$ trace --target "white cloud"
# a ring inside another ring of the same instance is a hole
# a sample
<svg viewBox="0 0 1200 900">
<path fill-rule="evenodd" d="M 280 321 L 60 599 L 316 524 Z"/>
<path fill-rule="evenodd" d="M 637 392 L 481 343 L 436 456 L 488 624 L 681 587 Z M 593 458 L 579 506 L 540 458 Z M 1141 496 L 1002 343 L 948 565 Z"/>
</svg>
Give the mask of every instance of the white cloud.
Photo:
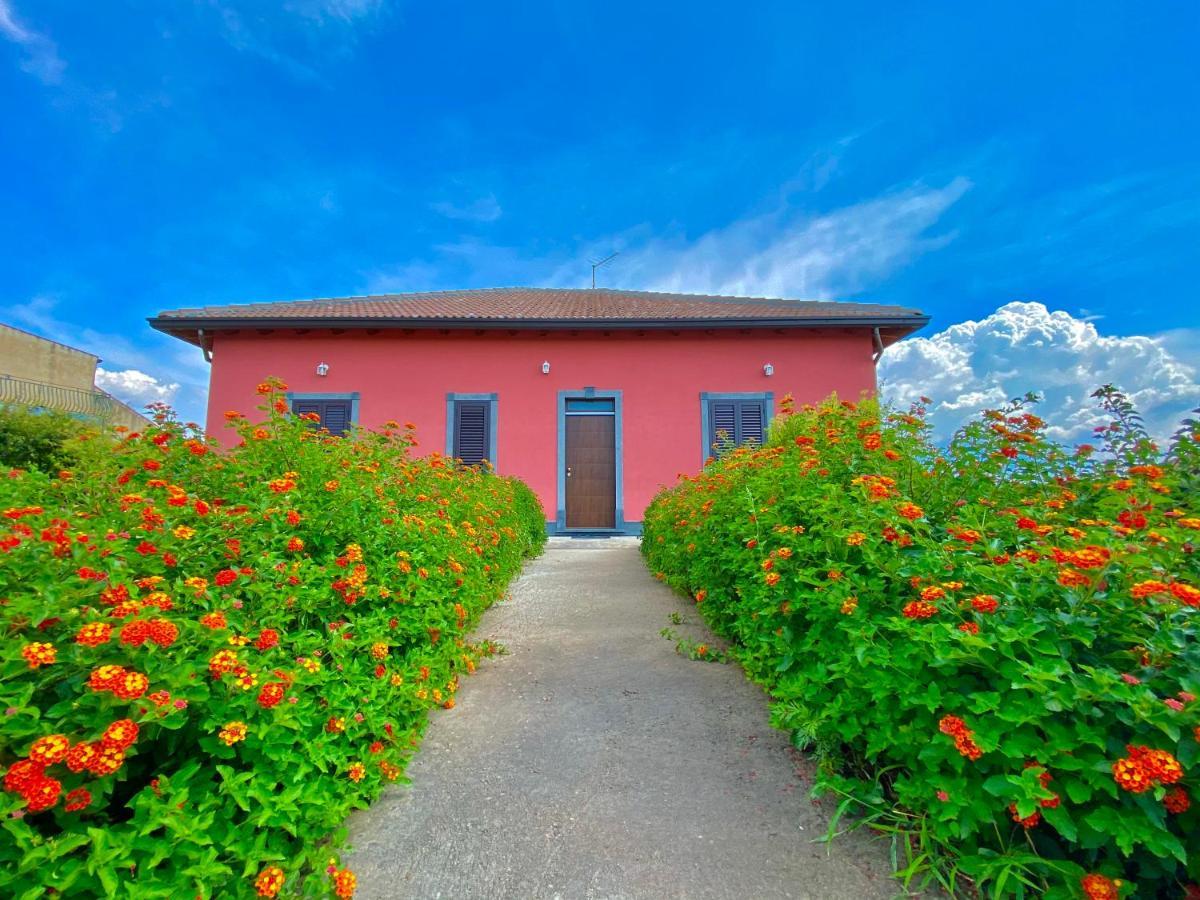
<svg viewBox="0 0 1200 900">
<path fill-rule="evenodd" d="M 146 375 L 153 383 L 171 390 L 172 401 L 182 418 L 203 420 L 210 370 L 198 348 L 149 330 L 142 322 L 137 322 L 136 333 L 143 339 L 136 342 L 124 334 L 98 331 L 61 318 L 57 310 L 58 299 L 51 295 L 39 295 L 24 303 L 0 307 L 0 320 L 11 321 L 35 333 L 100 356 L 113 376 L 132 371 Z M 116 390 L 100 384 L 137 408 L 140 404 L 122 395 Z M 148 382 L 142 382 L 153 400 L 164 399 L 155 395 Z M 130 385 L 137 386 L 137 379 L 126 379 Z"/>
<path fill-rule="evenodd" d="M 1126 392 L 1145 420 L 1150 433 L 1161 440 L 1174 432 L 1183 414 L 1200 404 L 1199 359 L 1196 349 L 1200 334 L 1151 336 L 1107 336 L 1099 333 L 1093 322 L 1031 302 L 1011 302 L 981 320 L 959 323 L 929 337 L 910 338 L 886 350 L 879 367 L 881 394 L 889 400 L 905 407 L 922 395 L 933 398 L 930 413 L 937 437 L 944 440 L 961 424 L 980 410 L 1036 390 L 1044 396 L 1037 413 L 1049 422 L 1048 436 L 1061 441 L 1087 440 L 1092 428 L 1107 421 L 1090 394 L 1108 382 Z"/>
<path fill-rule="evenodd" d="M 129 405 L 139 410 L 148 404 L 158 402 L 171 403 L 180 387 L 179 383 L 165 383 L 150 375 L 135 369 L 129 369 L 118 371 L 109 371 L 101 367 L 96 370 L 96 385 L 114 395 Z"/>
<path fill-rule="evenodd" d="M 605 275 L 604 284 L 649 290 L 818 299 L 847 296 L 885 278 L 924 253 L 943 247 L 954 238 L 954 233 L 928 234 L 943 214 L 970 189 L 971 181 L 958 176 L 941 188 L 918 184 L 860 203 L 817 214 L 793 207 L 785 198 L 776 209 L 746 217 L 691 239 L 685 236 L 643 239 L 642 229 L 594 245 L 601 257 L 620 249 L 621 256 Z M 550 283 L 572 283 L 587 269 L 575 261 L 557 270 Z"/>
<path fill-rule="evenodd" d="M 0 35 L 23 47 L 26 55 L 20 67 L 47 85 L 55 85 L 61 83 L 66 64 L 58 55 L 56 44 L 46 36 L 23 25 L 18 21 L 9 0 L 0 0 Z"/>
<path fill-rule="evenodd" d="M 444 201 L 431 204 L 431 208 L 435 211 L 449 219 L 479 222 L 491 222 L 500 218 L 502 214 L 502 209 L 494 194 L 490 193 L 468 203 L 460 204 Z"/>
<path fill-rule="evenodd" d="M 287 4 L 286 8 L 302 16 L 320 21 L 330 19 L 350 22 L 377 14 L 385 8 L 385 0 L 296 0 Z"/>
</svg>

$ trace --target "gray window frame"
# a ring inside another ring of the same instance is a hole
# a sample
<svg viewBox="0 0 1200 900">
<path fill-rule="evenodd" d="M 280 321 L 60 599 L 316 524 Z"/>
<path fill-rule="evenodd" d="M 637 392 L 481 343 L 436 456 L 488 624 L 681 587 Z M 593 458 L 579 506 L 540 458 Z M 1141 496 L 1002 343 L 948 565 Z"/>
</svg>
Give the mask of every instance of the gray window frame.
<svg viewBox="0 0 1200 900">
<path fill-rule="evenodd" d="M 453 458 L 455 455 L 457 412 L 458 401 L 483 402 L 487 403 L 488 415 L 488 452 L 487 459 L 494 470 L 498 468 L 497 450 L 498 446 L 498 393 L 469 393 L 447 392 L 446 397 L 446 433 L 445 456 Z"/>
<path fill-rule="evenodd" d="M 359 410 L 360 392 L 289 392 L 284 395 L 291 412 L 296 402 L 308 401 L 312 402 L 331 401 L 348 401 L 350 405 L 347 432 L 350 425 L 357 425 L 359 421 Z"/>
<path fill-rule="evenodd" d="M 716 401 L 760 402 L 763 410 L 764 440 L 766 439 L 768 429 L 773 416 L 774 397 L 773 392 L 700 392 L 701 418 L 701 465 L 715 456 L 712 448 L 716 435 L 710 436 L 712 426 L 711 419 L 711 402 Z"/>
</svg>

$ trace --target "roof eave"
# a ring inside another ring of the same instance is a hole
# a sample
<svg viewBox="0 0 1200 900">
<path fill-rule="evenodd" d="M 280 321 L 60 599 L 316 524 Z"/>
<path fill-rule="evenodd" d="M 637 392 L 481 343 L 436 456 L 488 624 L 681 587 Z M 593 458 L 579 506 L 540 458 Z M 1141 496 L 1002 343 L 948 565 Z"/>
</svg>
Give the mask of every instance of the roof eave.
<svg viewBox="0 0 1200 900">
<path fill-rule="evenodd" d="M 240 329 L 393 329 L 500 330 L 687 330 L 766 328 L 772 329 L 857 328 L 887 329 L 893 342 L 927 325 L 930 317 L 922 315 L 892 317 L 730 318 L 713 319 L 699 318 L 632 319 L 494 318 L 327 318 L 279 317 L 267 318 L 151 317 L 146 321 L 157 330 L 200 347 L 200 330 L 207 333 Z"/>
</svg>

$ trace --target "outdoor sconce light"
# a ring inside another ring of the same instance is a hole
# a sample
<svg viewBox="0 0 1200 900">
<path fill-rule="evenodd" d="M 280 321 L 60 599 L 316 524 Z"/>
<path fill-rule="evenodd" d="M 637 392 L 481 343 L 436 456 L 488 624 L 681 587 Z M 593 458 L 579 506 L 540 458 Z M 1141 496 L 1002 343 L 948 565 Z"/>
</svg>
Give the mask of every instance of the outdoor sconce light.
<svg viewBox="0 0 1200 900">
<path fill-rule="evenodd" d="M 774 365 L 768 362 L 763 367 L 763 372 L 766 377 L 771 377 L 774 373 Z"/>
<path fill-rule="evenodd" d="M 544 361 L 541 366 L 541 370 L 543 375 L 548 375 L 550 371 L 550 365 L 549 361 Z"/>
<path fill-rule="evenodd" d="M 328 364 L 321 362 L 316 367 L 316 374 L 322 377 L 326 376 L 330 368 Z"/>
</svg>

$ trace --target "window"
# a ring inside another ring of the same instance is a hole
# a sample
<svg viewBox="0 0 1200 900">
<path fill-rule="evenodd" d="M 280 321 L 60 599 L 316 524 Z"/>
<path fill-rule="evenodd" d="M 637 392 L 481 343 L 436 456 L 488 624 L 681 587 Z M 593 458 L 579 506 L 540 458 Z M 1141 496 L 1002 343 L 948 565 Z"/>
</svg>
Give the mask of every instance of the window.
<svg viewBox="0 0 1200 900">
<path fill-rule="evenodd" d="M 292 399 L 292 412 L 297 415 L 310 414 L 316 414 L 319 418 L 320 427 L 326 429 L 333 435 L 342 436 L 347 431 L 352 420 L 352 407 L 353 401 L 349 399 Z"/>
<path fill-rule="evenodd" d="M 746 394 L 742 395 L 702 395 L 702 414 L 704 429 L 704 457 L 718 456 L 734 447 L 749 444 L 760 444 L 764 441 L 769 420 L 771 394 Z"/>
<path fill-rule="evenodd" d="M 447 440 L 447 454 L 456 458 L 468 465 L 478 465 L 487 459 L 494 466 L 496 462 L 496 394 L 450 394 L 447 398 L 448 429 Z"/>
</svg>

